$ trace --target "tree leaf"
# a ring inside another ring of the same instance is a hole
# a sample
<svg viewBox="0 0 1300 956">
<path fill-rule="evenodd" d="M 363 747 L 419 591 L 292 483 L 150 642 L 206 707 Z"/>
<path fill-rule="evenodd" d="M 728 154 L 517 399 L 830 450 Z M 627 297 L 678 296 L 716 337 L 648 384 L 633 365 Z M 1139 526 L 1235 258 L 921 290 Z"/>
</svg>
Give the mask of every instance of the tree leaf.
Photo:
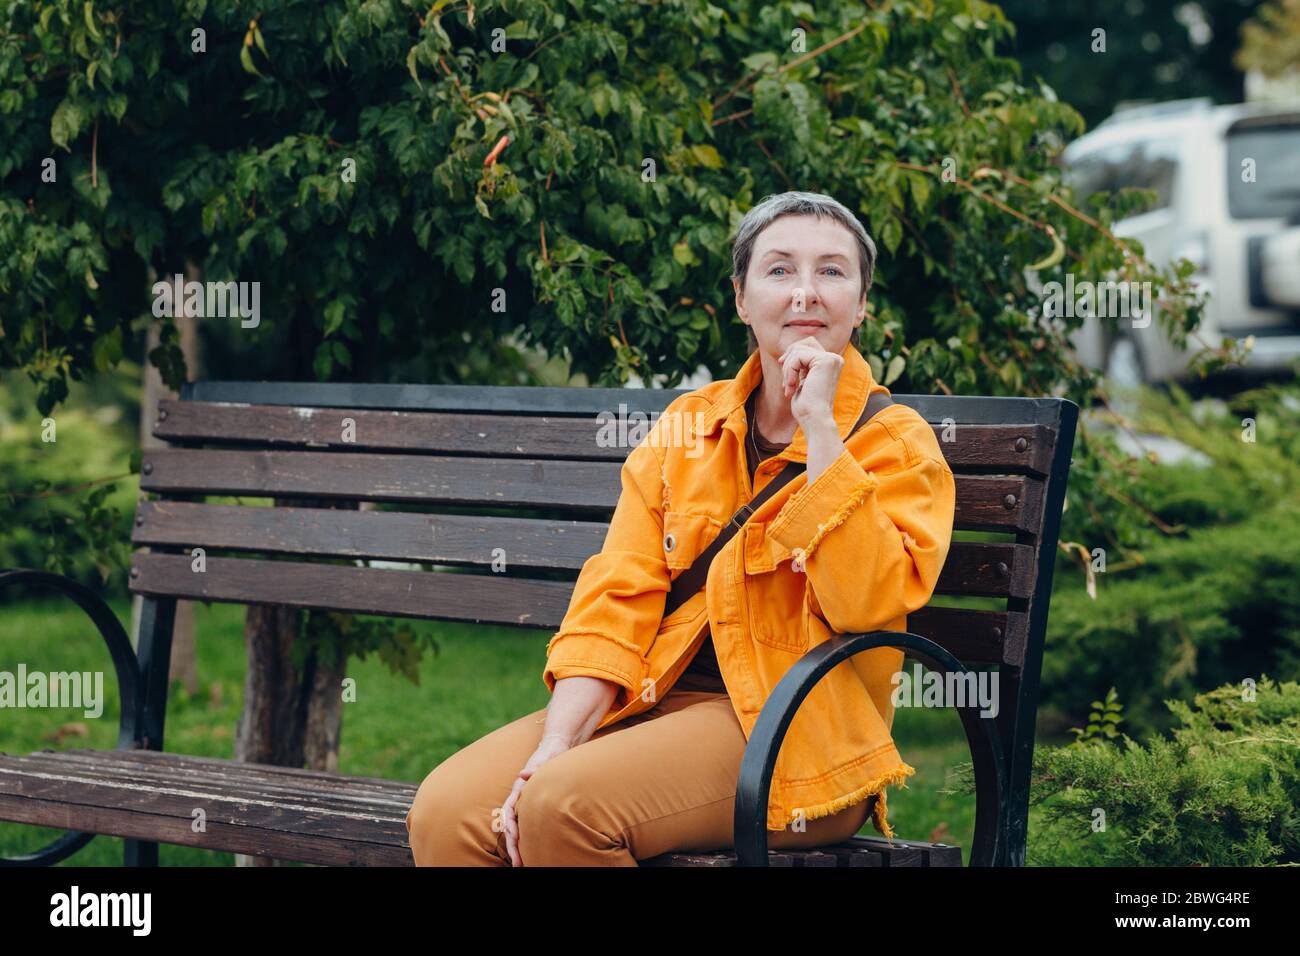
<svg viewBox="0 0 1300 956">
<path fill-rule="evenodd" d="M 241 45 L 240 52 L 240 62 L 246 72 L 256 75 L 260 77 L 262 76 L 253 63 L 250 52 L 249 47 Z"/>
<path fill-rule="evenodd" d="M 120 325 L 110 333 L 99 336 L 95 341 L 93 348 L 93 361 L 97 370 L 103 373 L 108 372 L 119 363 L 123 356 L 122 345 L 122 331 Z"/>
<path fill-rule="evenodd" d="M 1053 229 L 1050 237 L 1053 244 L 1051 251 L 1042 259 L 1025 267 L 1026 271 L 1038 271 L 1054 267 L 1061 262 L 1065 254 L 1065 245 Z"/>
<path fill-rule="evenodd" d="M 896 252 L 902 237 L 902 227 L 896 218 L 891 217 L 885 221 L 881 228 L 880 235 L 882 243 L 891 254 Z"/>
<path fill-rule="evenodd" d="M 80 131 L 84 118 L 81 108 L 70 100 L 64 99 L 55 110 L 51 122 L 51 139 L 54 143 L 67 149 L 72 140 L 76 138 Z"/>
<path fill-rule="evenodd" d="M 409 73 L 417 85 L 422 89 L 422 85 L 417 72 L 417 55 L 419 51 L 419 45 L 410 47 L 406 59 L 406 65 Z"/>
<path fill-rule="evenodd" d="M 331 338 L 343 323 L 345 316 L 345 303 L 341 300 L 335 299 L 326 306 L 324 312 L 325 320 L 324 337 Z"/>
<path fill-rule="evenodd" d="M 83 13 L 85 24 L 89 33 L 97 40 L 101 40 L 102 38 L 94 23 L 93 10 L 93 4 L 88 0 L 83 7 Z"/>
</svg>

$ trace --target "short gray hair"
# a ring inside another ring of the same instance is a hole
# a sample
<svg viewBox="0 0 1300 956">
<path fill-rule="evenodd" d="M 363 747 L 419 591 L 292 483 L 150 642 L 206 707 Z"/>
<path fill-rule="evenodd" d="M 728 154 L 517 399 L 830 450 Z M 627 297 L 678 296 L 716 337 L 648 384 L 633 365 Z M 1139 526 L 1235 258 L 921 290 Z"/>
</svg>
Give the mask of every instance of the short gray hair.
<svg viewBox="0 0 1300 956">
<path fill-rule="evenodd" d="M 841 203 L 827 195 L 800 191 L 789 191 L 784 193 L 769 195 L 748 211 L 738 226 L 732 249 L 733 265 L 732 279 L 739 283 L 742 293 L 756 238 L 779 217 L 787 215 L 813 215 L 819 218 L 828 217 L 844 226 L 853 234 L 858 246 L 860 271 L 863 277 L 862 295 L 866 294 L 873 282 L 877 253 L 875 244 L 857 217 Z M 751 327 L 748 329 L 751 354 L 758 346 Z M 859 330 L 855 327 L 852 334 L 853 345 L 857 346 Z"/>
</svg>

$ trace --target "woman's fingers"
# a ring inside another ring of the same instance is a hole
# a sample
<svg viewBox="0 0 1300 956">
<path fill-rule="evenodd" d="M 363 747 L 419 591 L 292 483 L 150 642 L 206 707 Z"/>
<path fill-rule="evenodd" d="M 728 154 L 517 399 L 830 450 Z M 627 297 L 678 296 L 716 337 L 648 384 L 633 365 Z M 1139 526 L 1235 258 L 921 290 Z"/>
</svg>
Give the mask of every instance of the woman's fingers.
<svg viewBox="0 0 1300 956">
<path fill-rule="evenodd" d="M 513 808 L 506 815 L 505 825 L 506 847 L 512 866 L 522 866 L 522 860 L 518 849 L 519 837 L 518 821 Z"/>
<path fill-rule="evenodd" d="M 503 808 L 501 816 L 501 827 L 504 838 L 506 850 L 506 854 L 512 865 L 515 865 L 515 858 L 516 854 L 515 841 L 512 831 L 512 827 L 513 823 L 512 814 L 508 808 Z"/>
<path fill-rule="evenodd" d="M 833 406 L 835 389 L 843 362 L 842 358 L 826 350 L 812 337 L 791 344 L 780 358 L 782 368 L 783 394 L 791 403 L 792 411 L 798 419 L 809 410 L 806 405 L 821 406 L 823 397 L 828 406 Z M 814 383 L 811 391 L 807 388 L 810 378 Z"/>
<path fill-rule="evenodd" d="M 810 364 L 812 360 L 811 349 L 800 341 L 789 346 L 779 359 L 782 365 L 783 379 L 787 396 L 802 380 L 802 375 Z"/>
<path fill-rule="evenodd" d="M 503 814 L 505 818 L 506 846 L 513 866 L 522 866 L 522 861 L 518 851 L 518 826 L 515 808 L 518 797 L 524 784 L 534 774 L 533 757 L 529 762 L 520 772 L 514 784 L 510 795 L 507 800 Z"/>
<path fill-rule="evenodd" d="M 506 843 L 508 856 L 510 860 L 512 867 L 519 867 L 523 866 L 521 857 L 518 850 L 518 841 L 517 830 L 512 826 L 507 832 Z"/>
<path fill-rule="evenodd" d="M 789 354 L 783 366 L 783 377 L 784 393 L 786 397 L 790 397 L 797 388 L 799 370 L 803 360 L 800 353 L 796 351 Z"/>
<path fill-rule="evenodd" d="M 797 395 L 807 374 L 808 366 L 808 361 L 806 357 L 796 354 L 787 361 L 783 368 L 783 383 L 784 395 L 788 398 Z"/>
<path fill-rule="evenodd" d="M 506 849 L 513 866 L 522 866 L 523 864 L 518 848 L 519 833 L 517 815 L 515 810 L 519 796 L 525 784 L 545 762 L 571 748 L 567 745 L 549 743 L 544 736 L 542 742 L 520 771 L 504 804 L 502 813 L 503 829 L 506 835 Z"/>
<path fill-rule="evenodd" d="M 502 810 L 502 822 L 506 840 L 506 847 L 512 866 L 522 866 L 522 860 L 518 850 L 519 831 L 515 807 L 524 782 L 521 778 L 516 780 Z"/>
</svg>

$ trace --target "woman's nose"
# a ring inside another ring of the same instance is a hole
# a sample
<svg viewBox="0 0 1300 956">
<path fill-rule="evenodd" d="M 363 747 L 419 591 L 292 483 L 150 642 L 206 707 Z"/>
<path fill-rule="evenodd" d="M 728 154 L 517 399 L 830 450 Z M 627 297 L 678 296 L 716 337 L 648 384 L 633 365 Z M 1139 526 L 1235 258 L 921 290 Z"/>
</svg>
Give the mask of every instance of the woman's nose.
<svg viewBox="0 0 1300 956">
<path fill-rule="evenodd" d="M 808 304 L 815 304 L 820 300 L 814 283 L 801 283 L 792 290 L 792 308 L 796 311 L 806 311 Z"/>
</svg>

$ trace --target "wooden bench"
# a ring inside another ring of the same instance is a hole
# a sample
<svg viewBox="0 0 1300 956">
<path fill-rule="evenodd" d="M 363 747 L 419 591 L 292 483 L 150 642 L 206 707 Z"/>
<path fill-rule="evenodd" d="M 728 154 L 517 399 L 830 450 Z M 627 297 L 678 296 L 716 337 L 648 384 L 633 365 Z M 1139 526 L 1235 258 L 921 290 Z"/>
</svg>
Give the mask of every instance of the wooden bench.
<svg viewBox="0 0 1300 956">
<path fill-rule="evenodd" d="M 401 617 L 479 622 L 556 631 L 567 609 L 573 581 L 587 557 L 600 550 L 620 487 L 620 467 L 629 447 L 599 447 L 597 415 L 661 412 L 682 390 L 204 382 L 185 386 L 178 401 L 163 401 L 153 432 L 171 447 L 144 451 L 141 500 L 135 519 L 129 588 L 144 597 L 139 647 L 134 651 L 118 620 L 95 594 L 62 577 L 31 570 L 0 571 L 0 585 L 50 586 L 73 600 L 92 618 L 109 646 L 124 702 L 117 750 L 50 751 L 0 756 L 0 819 L 71 830 L 59 840 L 10 864 L 43 865 L 65 858 L 99 833 L 126 838 L 126 865 L 156 865 L 159 842 L 329 865 L 411 865 L 404 820 L 418 784 L 197 757 L 163 752 L 170 646 L 177 599 L 294 606 Z M 749 741 L 738 783 L 735 851 L 667 854 L 641 863 L 653 866 L 960 866 L 963 852 L 956 846 L 866 836 L 815 851 L 768 852 L 763 810 L 780 741 L 799 703 L 823 673 L 852 654 L 881 645 L 896 646 L 935 671 L 998 670 L 999 710 L 996 719 L 980 719 L 977 702 L 958 709 L 971 749 L 978 792 L 971 865 L 1023 865 L 1039 677 L 1059 525 L 1078 408 L 1066 399 L 893 396 L 932 423 L 957 480 L 955 530 L 1001 532 L 998 540 L 955 540 L 935 595 L 996 598 L 994 610 L 932 604 L 908 618 L 911 631 L 838 636 L 810 650 L 773 690 Z M 284 506 L 284 501 L 389 502 L 397 511 Z M 273 508 L 205 503 L 209 495 L 273 498 Z M 419 563 L 422 572 L 356 565 L 363 559 Z M 495 546 L 509 554 L 508 574 L 489 572 Z M 192 572 L 188 548 L 205 548 L 205 573 Z M 201 806 L 207 827 L 197 834 L 190 823 Z"/>
</svg>

